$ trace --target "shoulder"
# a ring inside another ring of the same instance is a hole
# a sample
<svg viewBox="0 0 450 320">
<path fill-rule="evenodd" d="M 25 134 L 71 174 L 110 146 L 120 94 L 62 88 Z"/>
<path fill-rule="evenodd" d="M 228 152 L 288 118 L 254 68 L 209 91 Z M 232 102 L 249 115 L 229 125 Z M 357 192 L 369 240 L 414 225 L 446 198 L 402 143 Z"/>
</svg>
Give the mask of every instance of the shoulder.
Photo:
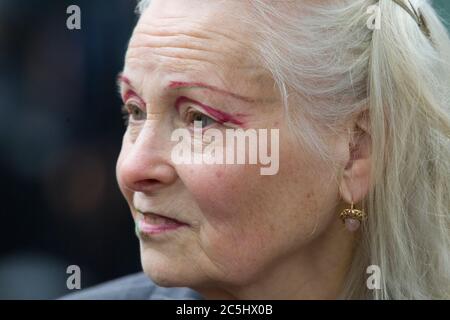
<svg viewBox="0 0 450 320">
<path fill-rule="evenodd" d="M 64 296 L 59 299 L 66 300 L 138 300 L 161 299 L 165 300 L 172 299 L 202 299 L 202 297 L 196 292 L 188 288 L 179 287 L 167 288 L 158 286 L 147 276 L 142 272 L 113 280 Z"/>
</svg>

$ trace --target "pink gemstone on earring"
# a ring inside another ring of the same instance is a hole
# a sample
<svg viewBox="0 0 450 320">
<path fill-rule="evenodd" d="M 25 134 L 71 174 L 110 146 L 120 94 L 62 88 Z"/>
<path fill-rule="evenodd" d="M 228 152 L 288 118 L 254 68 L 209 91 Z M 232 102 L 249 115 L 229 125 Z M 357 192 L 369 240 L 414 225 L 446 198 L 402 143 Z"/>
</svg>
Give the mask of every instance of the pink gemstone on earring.
<svg viewBox="0 0 450 320">
<path fill-rule="evenodd" d="M 352 232 L 356 231 L 360 226 L 360 221 L 356 219 L 351 218 L 347 218 L 346 220 L 345 218 L 345 225 L 348 230 Z"/>
</svg>

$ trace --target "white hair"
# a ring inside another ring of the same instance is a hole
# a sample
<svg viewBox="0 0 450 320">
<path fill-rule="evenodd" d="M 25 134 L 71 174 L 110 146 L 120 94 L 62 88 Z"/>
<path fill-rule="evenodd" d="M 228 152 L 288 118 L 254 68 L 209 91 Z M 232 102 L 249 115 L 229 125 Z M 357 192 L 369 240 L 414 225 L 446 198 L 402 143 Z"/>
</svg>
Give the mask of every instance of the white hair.
<svg viewBox="0 0 450 320">
<path fill-rule="evenodd" d="M 362 226 L 361 238 L 341 294 L 341 298 L 408 299 L 450 299 L 450 42 L 447 30 L 428 1 L 409 1 L 412 5 L 422 13 L 431 35 L 429 40 L 407 12 L 391 0 L 347 0 L 314 2 L 305 0 L 285 1 L 248 0 L 251 9 L 239 20 L 249 23 L 256 32 L 251 44 L 256 50 L 255 57 L 271 72 L 283 98 L 291 129 L 298 133 L 298 139 L 332 165 L 327 136 L 341 131 L 348 120 L 361 117 L 367 120 L 372 144 L 371 190 L 361 203 L 369 218 Z M 378 265 L 382 273 L 380 290 L 368 290 L 366 284 L 366 268 L 370 265 Z M 367 26 L 367 9 L 376 4 L 381 12 L 381 28 L 373 30 Z M 137 8 L 141 14 L 149 4 L 150 0 L 141 0 Z"/>
</svg>

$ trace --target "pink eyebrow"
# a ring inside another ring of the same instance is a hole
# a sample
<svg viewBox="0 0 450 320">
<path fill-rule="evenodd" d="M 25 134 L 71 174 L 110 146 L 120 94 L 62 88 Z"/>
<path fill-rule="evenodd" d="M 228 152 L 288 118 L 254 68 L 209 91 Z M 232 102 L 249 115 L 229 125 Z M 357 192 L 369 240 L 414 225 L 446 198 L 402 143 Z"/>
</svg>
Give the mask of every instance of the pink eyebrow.
<svg viewBox="0 0 450 320">
<path fill-rule="evenodd" d="M 242 100 L 246 102 L 253 102 L 256 100 L 240 95 L 221 89 L 214 86 L 199 82 L 189 82 L 175 81 L 171 81 L 167 87 L 171 89 L 190 88 L 202 88 L 217 92 L 221 94 L 230 96 L 237 99 Z M 117 78 L 118 83 L 122 82 L 126 84 L 132 88 L 131 81 L 127 77 L 120 73 Z"/>
<path fill-rule="evenodd" d="M 191 102 L 197 104 L 218 121 L 221 123 L 230 123 L 242 126 L 245 123 L 235 116 L 244 117 L 248 115 L 239 113 L 234 116 L 207 105 L 201 103 L 192 99 L 182 96 L 176 100 L 175 104 L 175 108 L 179 111 L 180 104 L 186 102 Z M 249 98 L 232 93 L 210 85 L 199 82 L 189 82 L 171 81 L 168 87 L 171 89 L 186 88 L 205 88 L 247 102 L 254 102 L 254 100 Z M 129 89 L 123 94 L 123 99 L 126 101 L 128 98 L 133 97 L 137 98 L 144 106 L 146 105 L 145 101 L 134 91 Z M 120 73 L 117 78 L 118 83 L 124 83 L 129 86 L 133 87 L 129 78 Z"/>
<path fill-rule="evenodd" d="M 141 104 L 145 106 L 146 104 L 144 100 L 133 90 L 128 88 L 122 96 L 122 100 L 123 99 L 125 103 L 129 98 L 133 97 L 138 99 Z M 121 74 L 120 73 L 117 79 L 118 83 L 125 83 L 127 86 L 132 87 L 131 82 L 129 79 Z"/>
<path fill-rule="evenodd" d="M 242 126 L 244 123 L 240 120 L 234 116 L 211 107 L 184 96 L 181 96 L 176 100 L 175 105 L 176 110 L 179 112 L 180 105 L 183 103 L 189 102 L 197 104 L 218 121 L 221 123 L 230 123 Z M 240 116 L 244 116 L 246 115 L 240 114 L 238 115 Z"/>
<path fill-rule="evenodd" d="M 168 88 L 172 89 L 187 88 L 202 88 L 217 92 L 221 94 L 230 96 L 237 99 L 242 100 L 246 102 L 254 102 L 254 100 L 250 98 L 239 95 L 216 87 L 211 85 L 206 84 L 199 82 L 187 82 L 175 81 L 171 81 L 168 86 Z"/>
<path fill-rule="evenodd" d="M 129 98 L 133 98 L 131 97 L 138 99 L 140 104 L 142 104 L 144 107 L 146 104 L 145 102 L 137 93 L 130 89 L 127 89 L 123 95 L 123 99 L 125 103 Z"/>
<path fill-rule="evenodd" d="M 117 81 L 118 83 L 122 82 L 130 86 L 131 86 L 131 81 L 127 77 L 120 73 L 117 77 Z"/>
</svg>

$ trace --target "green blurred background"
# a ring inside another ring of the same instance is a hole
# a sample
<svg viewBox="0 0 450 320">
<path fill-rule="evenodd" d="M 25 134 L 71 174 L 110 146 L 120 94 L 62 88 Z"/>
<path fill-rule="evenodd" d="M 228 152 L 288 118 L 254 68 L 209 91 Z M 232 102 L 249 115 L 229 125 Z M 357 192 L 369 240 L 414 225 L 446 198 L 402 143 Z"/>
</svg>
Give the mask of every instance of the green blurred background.
<svg viewBox="0 0 450 320">
<path fill-rule="evenodd" d="M 441 15 L 445 20 L 446 25 L 449 30 L 450 30 L 450 0 L 435 0 L 433 1 L 435 8 L 436 8 L 440 11 Z"/>
</svg>

